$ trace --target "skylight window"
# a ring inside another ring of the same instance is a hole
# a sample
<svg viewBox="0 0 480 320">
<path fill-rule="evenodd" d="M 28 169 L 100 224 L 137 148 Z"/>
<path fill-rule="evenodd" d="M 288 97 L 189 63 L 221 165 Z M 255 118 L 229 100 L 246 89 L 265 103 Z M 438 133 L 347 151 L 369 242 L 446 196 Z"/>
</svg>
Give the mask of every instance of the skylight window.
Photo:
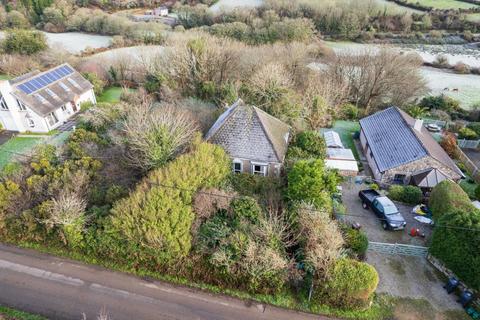
<svg viewBox="0 0 480 320">
<path fill-rule="evenodd" d="M 70 92 L 71 91 L 69 87 L 65 84 L 62 82 L 58 82 L 58 83 L 66 92 Z"/>
<path fill-rule="evenodd" d="M 43 104 L 47 103 L 47 101 L 44 97 L 37 93 L 35 94 L 34 94 L 37 99 Z"/>
<path fill-rule="evenodd" d="M 55 99 L 59 99 L 59 98 L 53 91 L 48 88 L 45 89 L 45 90 L 51 97 Z"/>
<path fill-rule="evenodd" d="M 67 78 L 67 82 L 68 81 L 74 86 L 78 88 L 81 88 L 77 82 L 70 78 Z"/>
</svg>

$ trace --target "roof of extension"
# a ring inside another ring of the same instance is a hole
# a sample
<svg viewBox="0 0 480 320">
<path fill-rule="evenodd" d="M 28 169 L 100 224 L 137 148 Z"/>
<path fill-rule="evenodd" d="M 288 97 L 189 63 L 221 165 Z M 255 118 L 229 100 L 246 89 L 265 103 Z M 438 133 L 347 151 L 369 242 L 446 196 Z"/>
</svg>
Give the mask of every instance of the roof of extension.
<svg viewBox="0 0 480 320">
<path fill-rule="evenodd" d="M 290 127 L 286 124 L 256 107 L 247 105 L 239 99 L 221 115 L 206 135 L 206 139 L 211 142 L 222 146 L 231 157 L 262 162 L 283 162 L 287 150 L 289 137 Z"/>
<path fill-rule="evenodd" d="M 66 63 L 43 72 L 34 71 L 16 78 L 9 81 L 13 88 L 12 94 L 19 100 L 39 115 L 44 116 L 57 109 L 69 102 L 73 101 L 93 87 L 91 83 L 84 78 L 81 74 L 72 68 L 69 64 Z"/>
<path fill-rule="evenodd" d="M 422 126 L 420 132 L 414 129 L 415 119 L 396 107 L 391 107 L 360 120 L 360 124 L 373 154 L 376 162 L 381 172 L 430 156 L 462 176 L 463 174 L 444 150 L 435 140 L 425 127 Z"/>
</svg>

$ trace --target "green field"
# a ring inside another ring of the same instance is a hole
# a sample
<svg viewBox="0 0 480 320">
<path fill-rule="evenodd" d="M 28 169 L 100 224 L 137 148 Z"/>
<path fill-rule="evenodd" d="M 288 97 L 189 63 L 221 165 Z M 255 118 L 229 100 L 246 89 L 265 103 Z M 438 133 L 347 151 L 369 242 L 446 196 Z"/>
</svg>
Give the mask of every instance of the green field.
<svg viewBox="0 0 480 320">
<path fill-rule="evenodd" d="M 415 4 L 417 3 L 425 7 L 431 7 L 437 9 L 467 9 L 476 8 L 480 6 L 474 4 L 453 0 L 408 0 L 409 3 Z"/>
<path fill-rule="evenodd" d="M 351 149 L 356 159 L 359 160 L 359 156 L 354 142 L 353 135 L 356 132 L 360 130 L 360 126 L 358 122 L 339 120 L 334 123 L 332 128 L 321 129 L 321 132 L 331 130 L 335 131 L 339 134 L 343 144 L 345 148 Z"/>
<path fill-rule="evenodd" d="M 7 80 L 11 79 L 11 77 L 5 74 L 0 74 L 0 80 Z"/>
<path fill-rule="evenodd" d="M 21 154 L 28 154 L 36 145 L 40 144 L 43 140 L 42 138 L 30 137 L 13 137 L 4 144 L 0 146 L 0 169 L 3 169 L 3 167 L 17 157 L 21 157 Z"/>
<path fill-rule="evenodd" d="M 474 23 L 480 22 L 480 13 L 471 13 L 466 15 L 466 19 L 471 22 L 476 22 Z"/>
</svg>

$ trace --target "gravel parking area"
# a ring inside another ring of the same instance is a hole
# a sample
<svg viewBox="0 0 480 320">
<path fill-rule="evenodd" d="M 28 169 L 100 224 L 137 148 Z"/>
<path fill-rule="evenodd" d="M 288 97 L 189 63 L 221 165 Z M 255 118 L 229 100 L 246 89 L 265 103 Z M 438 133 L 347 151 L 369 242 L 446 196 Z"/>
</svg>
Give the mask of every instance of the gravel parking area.
<svg viewBox="0 0 480 320">
<path fill-rule="evenodd" d="M 367 189 L 368 185 L 363 184 L 361 185 L 349 182 L 342 185 L 343 189 L 342 195 L 343 203 L 346 207 L 347 213 L 345 220 L 351 223 L 356 222 L 361 224 L 362 228 L 366 233 L 370 241 L 377 242 L 383 242 L 427 246 L 428 239 L 431 235 L 432 229 L 430 226 L 420 223 L 413 219 L 414 215 L 411 213 L 412 207 L 399 203 L 395 203 L 400 212 L 407 222 L 406 229 L 399 231 L 384 231 L 378 218 L 371 209 L 367 210 L 363 209 L 361 201 L 358 196 L 358 192 L 363 189 Z M 408 232 L 412 227 L 420 229 L 426 236 L 425 238 L 417 237 L 411 237 Z M 354 216 L 347 216 L 349 214 Z"/>
</svg>

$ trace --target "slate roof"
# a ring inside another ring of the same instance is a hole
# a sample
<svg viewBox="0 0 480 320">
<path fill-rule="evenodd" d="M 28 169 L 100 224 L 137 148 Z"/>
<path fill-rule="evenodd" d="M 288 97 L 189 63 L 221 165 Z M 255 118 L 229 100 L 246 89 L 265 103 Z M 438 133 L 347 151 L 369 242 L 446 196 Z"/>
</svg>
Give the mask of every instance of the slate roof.
<svg viewBox="0 0 480 320">
<path fill-rule="evenodd" d="M 93 85 L 82 76 L 79 72 L 75 71 L 71 74 L 63 77 L 38 90 L 35 91 L 28 94 L 21 90 L 19 86 L 35 77 L 37 77 L 47 73 L 53 69 L 59 68 L 63 66 L 68 66 L 73 69 L 72 67 L 65 63 L 49 70 L 40 73 L 38 70 L 16 78 L 9 81 L 13 88 L 12 95 L 23 103 L 40 116 L 45 116 L 69 102 L 75 100 L 82 94 L 93 88 Z M 53 92 L 54 96 L 53 96 L 48 92 Z M 74 85 L 75 82 L 78 86 Z"/>
<path fill-rule="evenodd" d="M 453 161 L 423 125 L 420 132 L 414 129 L 415 119 L 396 107 L 391 107 L 360 120 L 360 124 L 378 167 L 381 172 L 430 156 L 451 169 L 462 177 L 463 175 Z"/>
<path fill-rule="evenodd" d="M 231 157 L 262 162 L 272 162 L 283 163 L 288 145 L 290 127 L 286 124 L 256 107 L 247 105 L 242 100 L 238 100 L 221 115 L 206 135 L 206 140 L 222 146 Z"/>
</svg>

